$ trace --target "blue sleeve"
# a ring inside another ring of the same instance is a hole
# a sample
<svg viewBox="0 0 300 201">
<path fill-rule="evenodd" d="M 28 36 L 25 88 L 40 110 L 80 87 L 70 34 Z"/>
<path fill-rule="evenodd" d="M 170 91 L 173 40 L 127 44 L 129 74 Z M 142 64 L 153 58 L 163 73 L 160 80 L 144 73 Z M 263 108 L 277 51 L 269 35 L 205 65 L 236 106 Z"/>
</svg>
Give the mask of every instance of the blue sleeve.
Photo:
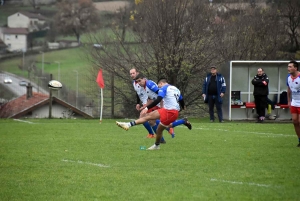
<svg viewBox="0 0 300 201">
<path fill-rule="evenodd" d="M 150 90 L 156 93 L 157 93 L 159 89 L 156 83 L 155 83 L 151 80 L 147 80 L 146 85 Z"/>
<path fill-rule="evenodd" d="M 178 101 L 179 101 L 183 100 L 183 96 L 180 94 Z"/>
<path fill-rule="evenodd" d="M 166 91 L 168 86 L 167 85 L 163 86 L 162 88 L 160 88 L 158 92 L 158 96 L 161 96 L 163 99 L 166 95 Z"/>
</svg>

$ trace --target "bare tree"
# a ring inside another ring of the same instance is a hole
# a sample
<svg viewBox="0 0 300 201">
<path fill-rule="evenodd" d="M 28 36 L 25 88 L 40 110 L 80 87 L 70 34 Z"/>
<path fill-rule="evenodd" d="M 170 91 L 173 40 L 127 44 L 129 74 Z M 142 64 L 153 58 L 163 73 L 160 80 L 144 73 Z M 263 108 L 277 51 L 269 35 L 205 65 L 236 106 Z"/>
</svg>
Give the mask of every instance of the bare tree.
<svg viewBox="0 0 300 201">
<path fill-rule="evenodd" d="M 81 34 L 89 31 L 94 30 L 98 27 L 99 23 L 98 13 L 91 0 L 64 0 L 56 5 L 58 5 L 58 11 L 55 17 L 55 21 L 57 30 L 64 35 L 68 35 L 75 34 L 77 39 L 78 43 L 80 43 L 80 38 Z"/>
<path fill-rule="evenodd" d="M 300 1 L 298 0 L 287 0 L 283 2 L 279 8 L 281 10 L 282 18 L 283 16 L 283 21 L 286 27 L 286 32 L 288 33 L 289 37 L 290 46 L 291 46 L 290 50 L 294 52 L 295 51 L 299 50 L 300 46 L 299 47 L 300 34 L 299 36 L 300 24 Z"/>
<path fill-rule="evenodd" d="M 237 60 L 256 60 L 277 59 L 278 50 L 282 47 L 283 35 L 283 26 L 279 23 L 281 18 L 271 9 L 266 9 L 254 8 L 250 7 L 242 14 L 231 16 L 224 18 L 221 17 L 213 27 L 213 32 L 219 39 L 215 41 L 214 48 L 223 59 L 224 61 Z"/>
<path fill-rule="evenodd" d="M 132 83 L 129 76 L 129 70 L 134 67 L 145 74 L 148 78 L 155 81 L 161 77 L 166 77 L 170 83 L 179 87 L 185 98 L 187 105 L 192 105 L 201 99 L 201 86 L 207 67 L 211 62 L 218 63 L 214 56 L 211 46 L 213 40 L 211 32 L 207 29 L 212 19 L 210 9 L 207 4 L 202 3 L 197 0 L 155 0 L 151 1 L 143 1 L 136 5 L 135 11 L 131 16 L 134 33 L 134 44 L 127 44 L 122 38 L 122 30 L 113 28 L 115 41 L 111 40 L 103 52 L 96 49 L 90 52 L 94 66 L 97 68 L 102 68 L 106 71 L 113 74 L 119 82 L 115 82 L 115 89 L 116 97 L 122 102 L 132 103 L 135 100 L 130 92 Z M 93 36 L 94 41 L 100 40 Z"/>
</svg>

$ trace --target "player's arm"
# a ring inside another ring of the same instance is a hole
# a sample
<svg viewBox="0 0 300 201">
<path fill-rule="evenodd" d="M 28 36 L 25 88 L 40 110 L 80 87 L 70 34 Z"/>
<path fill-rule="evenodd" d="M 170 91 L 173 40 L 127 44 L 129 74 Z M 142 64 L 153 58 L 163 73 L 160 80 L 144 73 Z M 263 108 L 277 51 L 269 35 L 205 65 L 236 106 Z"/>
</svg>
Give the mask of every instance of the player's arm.
<svg viewBox="0 0 300 201">
<path fill-rule="evenodd" d="M 140 108 L 140 103 L 141 101 L 137 93 L 136 94 L 136 100 L 137 98 L 136 106 L 136 110 L 139 110 Z"/>
<path fill-rule="evenodd" d="M 291 106 L 291 91 L 289 86 L 287 90 L 287 95 L 288 105 Z"/>
<path fill-rule="evenodd" d="M 141 101 L 137 93 L 136 94 L 136 100 L 137 100 L 136 104 L 140 104 Z"/>
<path fill-rule="evenodd" d="M 181 94 L 178 101 L 180 106 L 183 110 L 186 109 L 185 103 L 183 98 Z"/>
<path fill-rule="evenodd" d="M 143 106 L 140 110 L 142 110 L 146 108 L 149 109 L 153 108 L 155 106 L 162 101 L 163 97 L 159 96 L 153 101 L 153 102 L 148 105 Z"/>
</svg>

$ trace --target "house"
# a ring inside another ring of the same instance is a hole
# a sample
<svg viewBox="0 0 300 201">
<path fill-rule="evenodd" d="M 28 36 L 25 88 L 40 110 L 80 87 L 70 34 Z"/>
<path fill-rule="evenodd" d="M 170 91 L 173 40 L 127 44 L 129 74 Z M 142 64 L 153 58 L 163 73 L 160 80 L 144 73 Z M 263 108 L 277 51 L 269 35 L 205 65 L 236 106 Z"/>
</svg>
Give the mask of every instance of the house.
<svg viewBox="0 0 300 201">
<path fill-rule="evenodd" d="M 49 104 L 50 100 L 49 95 L 35 92 L 32 92 L 31 86 L 27 86 L 27 93 L 4 104 L 0 108 L 0 118 L 49 118 Z M 56 97 L 52 97 L 52 108 L 51 113 L 53 118 L 85 118 L 90 119 L 94 117 L 82 111 L 71 105 Z"/>
<path fill-rule="evenodd" d="M 11 52 L 19 51 L 23 51 L 26 52 L 27 48 L 27 37 L 29 32 L 28 31 L 26 28 L 1 28 L 1 32 L 0 37 L 2 34 L 2 38 L 1 37 L 0 40 L 2 39 L 3 42 L 7 47 L 7 50 Z"/>
<path fill-rule="evenodd" d="M 47 24 L 47 18 L 39 14 L 22 11 L 9 16 L 7 19 L 7 27 L 0 27 L 0 38 L 7 47 L 7 50 L 11 52 L 22 51 L 27 51 L 29 45 L 28 42 L 28 35 L 33 32 L 36 32 L 42 30 L 48 29 Z"/>
<path fill-rule="evenodd" d="M 29 32 L 38 31 L 42 29 L 40 27 L 44 26 L 46 24 L 47 18 L 39 14 L 22 11 L 9 16 L 7 19 L 7 24 L 9 28 L 27 28 Z"/>
</svg>

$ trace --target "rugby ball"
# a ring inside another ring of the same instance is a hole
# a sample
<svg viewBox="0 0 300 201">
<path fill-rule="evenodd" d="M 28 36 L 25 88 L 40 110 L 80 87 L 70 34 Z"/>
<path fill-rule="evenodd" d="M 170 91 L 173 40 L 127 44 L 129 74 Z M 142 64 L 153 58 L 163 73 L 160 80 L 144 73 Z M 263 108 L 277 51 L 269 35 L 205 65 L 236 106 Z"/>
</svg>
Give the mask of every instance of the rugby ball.
<svg viewBox="0 0 300 201">
<path fill-rule="evenodd" d="M 58 81 L 56 80 L 52 80 L 48 83 L 48 87 L 52 89 L 57 90 L 61 88 L 62 88 L 62 84 Z"/>
</svg>

